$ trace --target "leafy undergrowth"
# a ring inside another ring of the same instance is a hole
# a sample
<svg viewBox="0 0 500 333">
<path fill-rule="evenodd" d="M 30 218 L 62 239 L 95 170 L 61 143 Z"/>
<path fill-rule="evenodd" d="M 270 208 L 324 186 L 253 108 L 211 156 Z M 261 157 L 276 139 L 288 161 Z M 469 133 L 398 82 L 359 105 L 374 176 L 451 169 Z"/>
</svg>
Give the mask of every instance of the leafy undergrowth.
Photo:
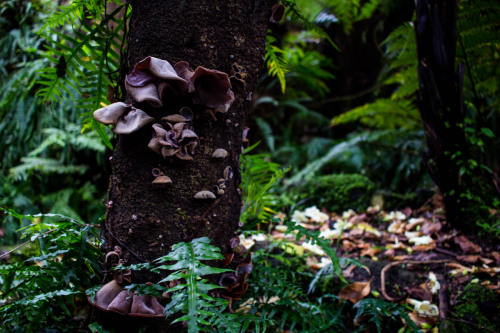
<svg viewBox="0 0 500 333">
<path fill-rule="evenodd" d="M 325 297 L 343 303 L 343 308 L 336 307 L 336 313 L 329 316 L 343 316 L 339 330 L 354 331 L 383 331 L 414 330 L 409 317 L 422 330 L 451 332 L 478 331 L 500 331 L 500 281 L 498 277 L 500 270 L 500 244 L 498 240 L 479 246 L 484 242 L 481 238 L 472 239 L 448 227 L 441 208 L 422 207 L 419 211 L 408 208 L 401 211 L 386 212 L 372 206 L 363 214 L 348 210 L 341 215 L 321 211 L 314 206 L 302 211 L 296 211 L 290 216 L 280 213 L 269 227 L 270 233 L 249 234 L 241 240 L 250 251 L 254 251 L 259 262 L 254 265 L 255 274 L 254 295 L 264 294 L 265 271 L 271 266 L 281 267 L 282 276 L 267 281 L 271 284 L 297 286 L 302 279 L 303 290 L 289 290 L 288 294 L 308 299 L 309 304 L 325 302 Z M 346 283 L 335 277 L 335 259 L 321 246 L 303 237 L 297 238 L 297 227 L 317 233 L 321 237 L 330 241 L 336 252 Z M 271 302 L 290 303 L 289 299 L 284 302 L 285 295 L 276 295 Z M 293 316 L 293 311 L 306 311 L 298 306 L 286 315 Z M 296 331 L 308 331 L 307 326 L 300 326 Z M 290 263 L 295 261 L 303 261 L 294 267 Z M 317 326 L 317 320 L 306 318 Z M 265 252 L 268 260 L 261 260 Z M 290 254 L 285 256 L 281 252 Z"/>
<path fill-rule="evenodd" d="M 179 318 L 188 332 L 422 332 L 494 332 L 500 330 L 499 279 L 500 254 L 498 241 L 486 244 L 449 229 L 439 209 L 426 209 L 385 212 L 373 206 L 363 213 L 347 211 L 340 215 L 322 211 L 314 206 L 290 215 L 279 213 L 273 218 L 266 232 L 246 231 L 240 236 L 239 255 L 236 265 L 222 270 L 208 266 L 201 261 L 213 261 L 223 257 L 205 238 L 178 244 L 170 254 L 158 260 L 158 264 L 169 262 L 168 266 L 144 264 L 113 268 L 119 270 L 177 271 L 155 285 L 129 285 L 124 288 L 141 294 L 153 289 L 168 318 Z M 4 260 L 11 254 L 11 260 L 0 266 L 0 313 L 3 319 L 0 331 L 38 332 L 43 331 L 63 332 L 70 327 L 83 332 L 109 332 L 94 321 L 95 310 L 85 299 L 85 289 L 90 296 L 102 287 L 103 279 L 96 225 L 85 224 L 54 214 L 26 216 L 5 210 L 6 215 L 31 221 L 31 225 L 23 231 L 28 238 L 23 249 L 30 248 L 29 254 L 19 257 L 20 249 L 1 255 Z M 208 277 L 222 271 L 226 272 L 221 279 Z"/>
</svg>

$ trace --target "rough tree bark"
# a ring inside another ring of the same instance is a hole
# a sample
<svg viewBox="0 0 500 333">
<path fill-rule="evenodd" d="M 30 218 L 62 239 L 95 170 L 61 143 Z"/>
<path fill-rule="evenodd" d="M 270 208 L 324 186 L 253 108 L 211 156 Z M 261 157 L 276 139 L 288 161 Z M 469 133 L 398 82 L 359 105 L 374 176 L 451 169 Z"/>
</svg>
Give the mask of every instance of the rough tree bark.
<svg viewBox="0 0 500 333">
<path fill-rule="evenodd" d="M 190 98 L 165 99 L 161 108 L 154 108 L 144 103 L 133 102 L 136 107 L 145 111 L 159 122 L 162 116 L 178 112 L 182 106 L 192 106 L 195 116 L 193 127 L 200 140 L 192 161 L 183 163 L 168 161 L 149 149 L 148 144 L 153 132 L 150 125 L 132 134 L 119 136 L 111 161 L 112 171 L 110 182 L 106 223 L 106 251 L 117 245 L 122 248 L 124 260 L 129 264 L 152 260 L 168 253 L 173 244 L 207 235 L 224 253 L 229 252 L 229 240 L 234 236 L 238 225 L 241 206 L 239 160 L 242 143 L 242 132 L 262 65 L 265 47 L 265 37 L 273 0 L 243 0 L 224 1 L 206 0 L 157 0 L 143 1 L 131 0 L 132 16 L 129 23 L 128 50 L 124 71 L 129 74 L 137 62 L 148 56 L 152 56 L 169 61 L 172 65 L 179 61 L 187 61 L 193 69 L 200 66 L 229 73 L 234 62 L 244 67 L 248 73 L 245 86 L 232 87 L 236 99 L 227 113 L 216 113 L 216 120 L 201 107 L 193 104 Z M 211 189 L 223 175 L 223 171 L 228 165 L 233 169 L 234 176 L 226 182 L 225 193 L 214 200 L 198 200 L 193 197 L 198 191 Z M 171 186 L 164 188 L 154 188 L 151 184 L 154 179 L 152 168 L 158 168 L 173 180 Z M 113 325 L 123 324 L 129 330 L 137 324 L 135 318 L 113 317 Z M 222 160 L 212 160 L 211 155 L 216 148 L 224 148 L 230 155 Z M 170 331 L 164 320 L 152 320 L 158 324 L 154 331 Z M 133 275 L 134 282 L 145 282 L 150 276 Z M 128 96 L 125 101 L 132 102 Z"/>
<path fill-rule="evenodd" d="M 419 95 L 418 94 L 419 107 L 427 140 L 428 151 L 422 154 L 430 175 L 438 187 L 443 196 L 448 221 L 455 227 L 464 229 L 466 221 L 461 213 L 467 200 L 462 195 L 465 189 L 457 160 L 454 154 L 460 152 L 463 160 L 468 154 L 463 128 L 464 118 L 462 92 L 463 69 L 461 65 L 458 75 L 455 65 L 457 35 L 456 26 L 457 6 L 454 0 L 439 0 L 435 1 L 423 0 L 418 0 L 415 27 L 418 55 Z"/>
</svg>

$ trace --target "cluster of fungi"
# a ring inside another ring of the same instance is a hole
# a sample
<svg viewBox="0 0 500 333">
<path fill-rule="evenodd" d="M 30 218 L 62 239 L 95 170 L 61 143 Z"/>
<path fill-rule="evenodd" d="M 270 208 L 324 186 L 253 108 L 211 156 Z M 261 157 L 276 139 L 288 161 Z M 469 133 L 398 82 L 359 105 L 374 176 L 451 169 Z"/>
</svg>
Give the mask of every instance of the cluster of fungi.
<svg viewBox="0 0 500 333">
<path fill-rule="evenodd" d="M 232 65 L 232 77 L 220 71 L 205 68 L 200 66 L 193 71 L 187 62 L 181 61 L 172 66 L 168 61 L 152 57 L 147 57 L 136 64 L 132 72 L 125 79 L 125 87 L 129 96 L 137 103 L 145 103 L 154 108 L 163 107 L 164 96 L 190 97 L 193 104 L 204 106 L 206 111 L 215 119 L 214 113 L 226 113 L 235 99 L 231 83 L 241 86 L 245 84 L 246 70 L 236 63 Z M 151 138 L 148 145 L 149 149 L 159 155 L 162 159 L 185 163 L 193 160 L 200 140 L 193 127 L 194 112 L 190 107 L 184 106 L 175 113 L 163 115 L 159 121 L 134 105 L 121 102 L 117 102 L 94 111 L 94 118 L 99 122 L 106 125 L 113 125 L 112 131 L 117 134 L 127 135 L 147 126 L 151 126 Z M 125 315 L 147 317 L 161 317 L 166 315 L 163 307 L 154 296 L 139 295 L 123 286 L 131 283 L 131 272 L 127 270 L 115 270 L 114 279 L 101 287 L 94 297 L 89 297 L 89 301 L 95 306 L 103 311 L 119 313 Z M 251 256 L 239 242 L 239 238 L 235 237 L 230 242 L 231 253 L 225 255 L 224 267 L 233 268 L 234 272 L 222 274 L 218 284 L 225 289 L 219 295 L 229 300 L 229 311 L 233 300 L 237 300 L 249 288 L 246 279 L 252 268 Z M 195 199 L 212 200 L 225 193 L 226 182 L 234 176 L 231 167 L 227 166 L 211 190 L 201 190 L 192 195 Z M 154 179 L 151 186 L 158 188 L 166 187 L 175 182 L 158 168 L 153 168 L 152 173 Z M 121 249 L 115 247 L 114 251 L 108 252 L 105 263 L 112 266 L 126 263 L 121 257 Z M 211 153 L 212 159 L 225 159 L 229 154 L 227 150 L 220 148 Z M 170 297 L 165 293 L 164 300 Z"/>
</svg>

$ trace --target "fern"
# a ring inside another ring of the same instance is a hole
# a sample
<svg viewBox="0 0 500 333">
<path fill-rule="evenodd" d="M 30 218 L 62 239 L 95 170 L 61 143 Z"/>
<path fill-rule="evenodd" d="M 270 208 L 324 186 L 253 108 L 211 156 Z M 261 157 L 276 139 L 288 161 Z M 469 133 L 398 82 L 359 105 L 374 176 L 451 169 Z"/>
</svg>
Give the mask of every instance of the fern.
<svg viewBox="0 0 500 333">
<path fill-rule="evenodd" d="M 10 169 L 10 173 L 13 179 L 17 181 L 23 180 L 27 179 L 29 175 L 38 174 L 68 174 L 77 173 L 82 174 L 86 171 L 88 167 L 84 165 L 65 165 L 59 160 L 54 159 L 50 158 L 30 157 L 25 157 L 21 159 L 22 163 L 19 165 Z"/>
<path fill-rule="evenodd" d="M 404 307 L 398 304 L 389 303 L 382 300 L 367 298 L 356 303 L 353 307 L 357 312 L 354 321 L 362 323 L 361 324 L 360 330 L 371 330 L 372 326 L 367 324 L 366 321 L 373 324 L 378 333 L 384 332 L 384 330 L 389 324 L 383 322 L 386 320 L 402 325 L 402 320 L 403 318 L 410 331 L 408 332 L 421 332 L 418 327 L 405 311 Z M 362 318 L 365 320 L 360 320 Z"/>
<path fill-rule="evenodd" d="M 207 280 L 202 278 L 205 275 L 222 273 L 232 270 L 211 267 L 201 262 L 203 260 L 220 260 L 224 259 L 218 248 L 210 245 L 210 240 L 206 237 L 195 239 L 188 243 L 182 242 L 174 245 L 171 252 L 165 256 L 159 258 L 154 262 L 161 263 L 176 261 L 174 264 L 162 265 L 156 268 L 154 271 L 165 270 L 173 270 L 174 272 L 159 282 L 184 281 L 166 292 L 175 293 L 166 308 L 169 316 L 179 312 L 185 314 L 174 320 L 173 323 L 183 321 L 187 322 L 189 333 L 198 332 L 206 327 L 210 327 L 211 323 L 207 320 L 214 315 L 213 309 L 224 309 L 227 305 L 227 301 L 209 296 L 208 292 L 214 289 L 221 288 L 220 286 L 209 284 Z"/>
<path fill-rule="evenodd" d="M 62 6 L 51 16 L 47 19 L 45 24 L 41 29 L 41 31 L 58 28 L 66 25 L 71 26 L 80 21 L 84 18 L 91 18 L 95 20 L 99 19 L 102 11 L 101 4 L 100 0 L 74 0 L 66 6 Z M 89 17 L 88 13 L 92 16 Z"/>
<path fill-rule="evenodd" d="M 91 128 L 95 129 L 107 147 L 112 148 L 107 132 L 102 125 L 92 120 L 91 112 L 109 103 L 107 99 L 108 93 L 108 87 L 113 86 L 111 81 L 116 74 L 119 64 L 120 55 L 114 51 L 120 49 L 122 41 L 121 32 L 124 22 L 118 21 L 113 17 L 125 7 L 121 6 L 94 26 L 89 25 L 81 16 L 83 8 L 90 4 L 94 11 L 98 9 L 96 1 L 77 1 L 59 11 L 53 18 L 48 20 L 47 26 L 54 28 L 65 23 L 70 20 L 81 20 L 80 29 L 73 29 L 74 37 L 66 33 L 53 30 L 44 33 L 45 37 L 52 42 L 53 46 L 46 46 L 47 50 L 45 57 L 56 66 L 47 67 L 39 71 L 38 82 L 42 87 L 36 93 L 46 101 L 57 101 L 65 92 L 75 99 L 75 92 L 87 97 L 77 103 L 80 107 L 89 111 L 83 115 L 87 118 L 84 125 L 84 129 Z M 113 20 L 117 25 L 116 29 L 110 31 L 107 24 Z"/>
<path fill-rule="evenodd" d="M 5 218 L 10 217 L 17 219 L 22 223 L 28 221 L 30 225 L 22 229 L 23 237 L 28 240 L 25 244 L 33 254 L 30 258 L 16 263 L 0 266 L 0 293 L 2 297 L 2 305 L 0 309 L 0 315 L 3 321 L 2 328 L 10 332 L 36 332 L 48 330 L 60 331 L 77 330 L 80 324 L 73 320 L 74 314 L 78 308 L 76 299 L 84 297 L 84 290 L 101 279 L 101 270 L 99 264 L 101 255 L 99 249 L 91 244 L 99 237 L 93 225 L 86 224 L 58 214 L 48 214 L 26 215 L 0 208 L 1 212 L 5 213 Z"/>
<path fill-rule="evenodd" d="M 259 143 L 245 149 L 240 158 L 240 162 L 242 171 L 242 191 L 245 204 L 240 219 L 243 222 L 254 219 L 261 221 L 268 219 L 275 213 L 272 208 L 277 204 L 278 196 L 270 192 L 278 183 L 278 182 L 289 169 L 279 169 L 279 165 L 268 160 L 269 155 L 263 154 L 249 155 L 248 153 L 256 147 Z"/>
<path fill-rule="evenodd" d="M 384 3 L 380 0 L 371 0 L 367 1 L 355 0 L 351 1 L 335 0 L 326 0 L 322 2 L 323 8 L 329 8 L 328 10 L 324 10 L 317 16 L 316 21 L 328 25 L 328 22 L 339 22 L 342 26 L 345 32 L 348 34 L 352 31 L 354 23 L 371 18 L 376 10 L 380 10 L 381 6 Z"/>
<path fill-rule="evenodd" d="M 286 60 L 283 56 L 284 52 L 283 50 L 272 44 L 276 42 L 276 38 L 270 35 L 268 31 L 267 37 L 265 53 L 265 60 L 269 75 L 272 76 L 277 76 L 281 86 L 282 93 L 285 93 L 286 87 L 286 83 L 285 74 L 289 71 Z"/>
<path fill-rule="evenodd" d="M 248 278 L 250 283 L 248 299 L 238 311 L 247 311 L 260 314 L 260 318 L 264 318 L 267 322 L 267 328 L 273 332 L 293 331 L 302 332 L 346 331 L 345 326 L 346 322 L 342 312 L 345 305 L 339 303 L 337 297 L 326 294 L 317 299 L 313 299 L 304 293 L 303 286 L 312 275 L 305 265 L 303 257 L 287 256 L 285 252 L 276 250 L 280 247 L 279 242 L 272 242 L 264 248 L 257 250 L 252 257 L 254 268 Z"/>
<path fill-rule="evenodd" d="M 357 122 L 369 128 L 382 130 L 404 128 L 412 130 L 421 128 L 421 124 L 420 115 L 416 106 L 415 99 L 415 94 L 418 88 L 417 68 L 417 57 L 415 39 L 412 24 L 406 23 L 392 31 L 383 43 L 385 47 L 385 56 L 388 64 L 382 71 L 379 80 L 383 86 L 392 86 L 397 84 L 390 98 L 377 98 L 375 102 L 369 103 L 343 113 L 334 117 L 329 125 L 334 126 Z"/>
<path fill-rule="evenodd" d="M 313 231 L 306 229 L 292 221 L 285 222 L 288 227 L 287 233 L 291 233 L 294 232 L 297 240 L 302 239 L 300 238 L 305 237 L 305 241 L 308 241 L 321 247 L 324 252 L 328 255 L 332 262 L 333 268 L 334 273 L 339 277 L 342 282 L 347 282 L 344 277 L 342 271 L 339 258 L 338 257 L 335 250 L 330 245 L 331 241 L 319 236 L 319 231 Z"/>
<path fill-rule="evenodd" d="M 364 105 L 348 111 L 333 118 L 330 125 L 335 126 L 354 122 L 358 122 L 367 127 L 374 129 L 394 129 L 403 128 L 413 130 L 421 127 L 421 122 L 418 110 L 412 101 L 401 99 L 396 100 L 379 98 L 375 102 Z"/>
</svg>

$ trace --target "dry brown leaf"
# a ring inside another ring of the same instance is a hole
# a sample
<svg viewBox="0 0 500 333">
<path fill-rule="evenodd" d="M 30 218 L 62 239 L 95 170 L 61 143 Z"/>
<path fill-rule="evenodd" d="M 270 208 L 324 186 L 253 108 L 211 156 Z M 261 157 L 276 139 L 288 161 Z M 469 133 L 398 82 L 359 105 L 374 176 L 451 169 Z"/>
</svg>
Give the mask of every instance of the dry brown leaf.
<svg viewBox="0 0 500 333">
<path fill-rule="evenodd" d="M 342 271 L 344 278 L 346 278 L 346 279 L 354 277 L 353 271 L 354 271 L 356 267 L 355 265 L 352 265 Z"/>
<path fill-rule="evenodd" d="M 494 251 L 492 252 L 491 253 L 491 254 L 496 261 L 498 266 L 499 264 L 500 266 L 500 252 Z"/>
<path fill-rule="evenodd" d="M 472 242 L 466 237 L 462 235 L 463 236 L 459 236 L 455 237 L 455 243 L 460 246 L 460 247 L 464 253 L 468 253 L 472 254 L 473 253 L 479 253 L 482 251 L 481 247 L 477 245 Z"/>
<path fill-rule="evenodd" d="M 442 226 L 441 222 L 437 221 L 433 222 L 427 221 L 422 225 L 421 231 L 426 235 L 429 235 L 438 233 L 442 228 Z"/>
<path fill-rule="evenodd" d="M 406 222 L 399 220 L 394 220 L 389 226 L 387 230 L 390 233 L 397 234 L 401 234 L 405 231 L 407 226 Z"/>
<path fill-rule="evenodd" d="M 480 256 L 478 255 L 465 255 L 461 256 L 456 256 L 457 260 L 462 261 L 464 261 L 470 263 L 476 263 L 480 258 Z"/>
<path fill-rule="evenodd" d="M 369 281 L 365 282 L 356 282 L 350 285 L 348 285 L 341 289 L 338 296 L 342 299 L 351 301 L 354 304 L 363 299 L 370 294 L 371 289 L 370 284 L 373 279 L 373 276 Z"/>
<path fill-rule="evenodd" d="M 433 326 L 435 325 L 437 321 L 437 317 L 433 318 L 434 317 L 425 317 L 427 318 L 420 317 L 417 313 L 411 312 L 413 313 L 409 313 L 409 317 L 416 323 L 418 327 L 422 328 L 422 324 L 426 324 L 429 326 Z"/>
<path fill-rule="evenodd" d="M 361 256 L 369 256 L 373 258 L 374 257 L 381 252 L 381 250 L 377 248 L 371 247 L 367 248 L 366 248 L 361 251 Z"/>
<path fill-rule="evenodd" d="M 482 263 L 486 265 L 489 265 L 495 262 L 495 260 L 487 258 L 481 257 L 479 259 L 481 262 Z"/>
<path fill-rule="evenodd" d="M 387 257 L 390 261 L 391 260 L 394 258 L 395 254 L 395 249 L 393 248 L 389 248 L 389 249 L 383 252 L 383 255 Z"/>
<path fill-rule="evenodd" d="M 436 243 L 435 242 L 425 245 L 417 245 L 412 247 L 412 251 L 421 251 L 423 252 L 432 250 L 436 248 Z"/>
<path fill-rule="evenodd" d="M 500 295 L 500 281 L 495 285 L 488 285 L 485 287 L 491 290 L 494 291 L 498 294 Z"/>
<path fill-rule="evenodd" d="M 346 252 L 351 252 L 356 246 L 356 244 L 355 243 L 347 239 L 342 241 L 342 249 Z"/>
<path fill-rule="evenodd" d="M 415 299 L 431 301 L 432 299 L 432 295 L 430 291 L 426 282 L 425 282 L 416 287 L 412 287 L 407 290 L 408 294 L 410 297 Z"/>
<path fill-rule="evenodd" d="M 413 218 L 409 220 L 408 219 L 408 223 L 405 228 L 407 232 L 408 231 L 409 231 L 416 227 L 416 226 L 421 225 L 427 221 L 423 218 L 421 217 L 419 218 Z"/>
<path fill-rule="evenodd" d="M 490 276 L 494 276 L 500 273 L 500 267 L 479 267 L 479 272 L 484 273 L 486 273 L 490 275 Z"/>
</svg>

